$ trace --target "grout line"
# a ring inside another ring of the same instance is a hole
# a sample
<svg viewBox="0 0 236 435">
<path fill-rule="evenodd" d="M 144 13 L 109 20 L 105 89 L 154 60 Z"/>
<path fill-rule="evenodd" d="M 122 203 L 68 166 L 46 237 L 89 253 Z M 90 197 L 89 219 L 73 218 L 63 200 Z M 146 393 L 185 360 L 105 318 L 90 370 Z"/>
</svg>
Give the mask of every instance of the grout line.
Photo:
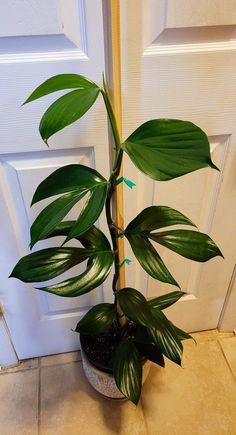
<svg viewBox="0 0 236 435">
<path fill-rule="evenodd" d="M 42 365 L 41 368 L 53 367 L 57 367 L 63 365 L 67 365 L 73 363 L 80 363 L 78 362 L 82 363 L 82 359 L 78 360 L 74 360 L 65 362 L 57 363 L 50 364 L 46 365 Z"/>
<path fill-rule="evenodd" d="M 38 425 L 38 435 L 40 435 L 41 427 L 41 357 L 39 357 L 38 362 L 38 374 L 39 372 L 38 379 L 38 413 L 37 417 Z"/>
<path fill-rule="evenodd" d="M 230 369 L 230 371 L 235 381 L 236 381 L 236 376 L 233 370 L 232 369 L 232 368 L 223 350 L 223 348 L 219 340 L 217 340 L 217 342 L 219 346 L 225 360 L 229 369 Z"/>
<path fill-rule="evenodd" d="M 5 371 L 1 373 L 0 372 L 0 377 L 2 376 L 15 374 L 18 373 L 23 373 L 29 371 L 39 370 L 38 369 L 38 367 L 33 367 L 31 368 L 25 369 L 14 371 Z"/>
</svg>

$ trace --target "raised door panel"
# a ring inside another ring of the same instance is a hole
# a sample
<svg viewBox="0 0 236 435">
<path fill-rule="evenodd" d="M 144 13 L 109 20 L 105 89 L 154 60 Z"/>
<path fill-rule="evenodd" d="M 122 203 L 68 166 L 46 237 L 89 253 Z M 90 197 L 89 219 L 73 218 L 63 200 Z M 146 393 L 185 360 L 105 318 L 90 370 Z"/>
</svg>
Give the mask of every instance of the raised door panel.
<svg viewBox="0 0 236 435">
<path fill-rule="evenodd" d="M 236 82 L 233 72 L 236 66 L 236 46 L 234 37 L 236 27 L 235 0 L 231 9 L 222 1 L 215 2 L 209 1 L 201 2 L 189 1 L 180 7 L 178 1 L 142 1 L 142 8 L 132 7 L 128 1 L 122 1 L 122 75 L 123 107 L 123 132 L 125 138 L 142 123 L 149 119 L 162 118 L 175 118 L 193 121 L 208 133 L 213 161 L 220 167 L 221 173 L 212 170 L 204 169 L 168 182 L 154 182 L 139 172 L 126 157 L 124 166 L 125 176 L 132 179 L 136 184 L 136 191 L 125 189 L 125 219 L 127 223 L 144 208 L 152 204 L 167 205 L 181 211 L 196 223 L 200 231 L 209 233 L 224 253 L 225 259 L 216 258 L 205 264 L 194 263 L 156 245 L 165 262 L 187 296 L 168 311 L 172 320 L 191 331 L 216 327 L 218 323 L 234 265 L 235 249 L 229 238 L 235 233 L 236 212 L 235 205 L 235 180 L 233 174 L 233 168 L 235 164 L 235 129 L 236 109 L 235 94 Z M 152 297 L 174 290 L 173 286 L 161 283 L 147 276 L 137 263 L 128 244 L 126 244 L 126 255 L 133 260 L 132 265 L 126 268 L 128 285 L 134 285 L 148 297 Z M 225 221 L 227 209 L 227 224 Z M 221 12 L 224 5 L 225 11 Z"/>
</svg>

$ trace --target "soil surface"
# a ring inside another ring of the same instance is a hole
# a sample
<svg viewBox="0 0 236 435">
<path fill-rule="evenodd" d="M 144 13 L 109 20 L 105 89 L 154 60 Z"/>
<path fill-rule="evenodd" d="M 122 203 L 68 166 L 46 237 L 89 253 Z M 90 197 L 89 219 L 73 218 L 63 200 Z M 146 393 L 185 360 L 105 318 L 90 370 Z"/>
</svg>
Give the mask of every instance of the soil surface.
<svg viewBox="0 0 236 435">
<path fill-rule="evenodd" d="M 121 339 L 121 329 L 119 324 L 115 320 L 110 328 L 103 333 L 95 336 L 87 335 L 80 334 L 81 346 L 87 357 L 90 362 L 96 367 L 108 373 L 112 373 L 113 358 L 117 347 Z M 129 336 L 131 337 L 136 329 L 136 325 L 132 323 L 129 328 Z"/>
</svg>

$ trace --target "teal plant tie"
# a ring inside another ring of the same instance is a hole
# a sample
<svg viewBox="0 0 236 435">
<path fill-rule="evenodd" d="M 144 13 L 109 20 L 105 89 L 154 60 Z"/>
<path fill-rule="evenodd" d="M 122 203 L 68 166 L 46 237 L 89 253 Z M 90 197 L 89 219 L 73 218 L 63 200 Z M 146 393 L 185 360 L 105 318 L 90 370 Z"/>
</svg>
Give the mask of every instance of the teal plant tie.
<svg viewBox="0 0 236 435">
<path fill-rule="evenodd" d="M 126 257 L 123 261 L 118 264 L 119 267 L 121 267 L 125 264 L 130 265 L 130 263 L 133 261 L 127 258 Z"/>
<path fill-rule="evenodd" d="M 123 177 L 121 177 L 117 180 L 116 181 L 116 185 L 118 185 L 122 182 L 124 182 L 128 187 L 132 189 L 132 188 L 137 185 L 130 180 L 122 176 Z"/>
</svg>

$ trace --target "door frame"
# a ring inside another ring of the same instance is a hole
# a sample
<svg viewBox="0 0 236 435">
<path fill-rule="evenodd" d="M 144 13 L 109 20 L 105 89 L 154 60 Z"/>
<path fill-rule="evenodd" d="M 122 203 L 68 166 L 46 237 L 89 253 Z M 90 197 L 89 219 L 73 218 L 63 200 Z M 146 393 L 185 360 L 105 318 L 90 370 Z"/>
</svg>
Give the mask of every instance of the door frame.
<svg viewBox="0 0 236 435">
<path fill-rule="evenodd" d="M 230 332 L 234 331 L 236 334 L 236 318 L 235 314 L 236 300 L 236 264 L 235 264 L 231 277 L 229 284 L 228 289 L 221 314 L 219 321 L 218 326 L 219 331 L 226 332 Z"/>
<path fill-rule="evenodd" d="M 0 341 L 1 345 L 0 354 L 0 370 L 5 367 L 12 366 L 18 364 L 19 360 L 15 349 L 13 344 L 7 324 L 5 318 L 3 314 L 1 315 L 0 313 Z"/>
</svg>

